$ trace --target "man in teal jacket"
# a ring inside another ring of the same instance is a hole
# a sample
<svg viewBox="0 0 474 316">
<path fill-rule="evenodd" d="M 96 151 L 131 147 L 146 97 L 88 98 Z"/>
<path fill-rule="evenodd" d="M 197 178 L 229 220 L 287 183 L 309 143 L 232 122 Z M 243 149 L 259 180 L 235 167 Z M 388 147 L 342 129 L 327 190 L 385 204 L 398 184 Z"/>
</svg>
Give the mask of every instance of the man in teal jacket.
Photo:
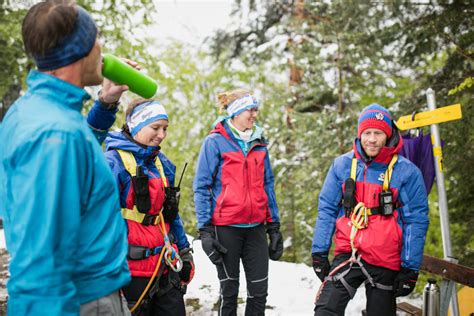
<svg viewBox="0 0 474 316">
<path fill-rule="evenodd" d="M 127 246 L 125 225 L 121 217 L 118 193 L 112 174 L 97 139 L 103 139 L 106 131 L 91 131 L 81 113 L 84 101 L 90 98 L 83 87 L 101 84 L 101 48 L 97 38 L 97 29 L 90 15 L 79 6 L 62 1 L 45 1 L 32 7 L 24 18 L 22 31 L 26 52 L 33 57 L 38 69 L 30 72 L 27 79 L 28 89 L 10 108 L 0 128 L 0 215 L 4 221 L 7 248 L 11 256 L 10 267 L 8 314 L 13 316 L 30 315 L 98 315 L 100 308 L 103 315 L 130 315 L 119 295 L 119 289 L 130 281 L 126 260 Z M 115 85 L 106 80 L 98 104 L 105 108 L 116 103 L 127 87 Z"/>
</svg>

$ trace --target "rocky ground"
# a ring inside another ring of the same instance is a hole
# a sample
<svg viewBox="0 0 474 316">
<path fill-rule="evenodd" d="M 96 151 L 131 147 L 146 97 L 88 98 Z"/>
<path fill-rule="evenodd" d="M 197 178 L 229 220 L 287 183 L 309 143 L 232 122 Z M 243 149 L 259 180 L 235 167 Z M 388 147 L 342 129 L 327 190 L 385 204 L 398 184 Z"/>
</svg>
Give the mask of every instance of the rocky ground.
<svg viewBox="0 0 474 316">
<path fill-rule="evenodd" d="M 0 249 L 0 316 L 5 315 L 6 315 L 6 307 L 8 295 L 6 289 L 6 282 L 8 278 L 8 254 L 6 250 L 4 249 Z"/>
</svg>

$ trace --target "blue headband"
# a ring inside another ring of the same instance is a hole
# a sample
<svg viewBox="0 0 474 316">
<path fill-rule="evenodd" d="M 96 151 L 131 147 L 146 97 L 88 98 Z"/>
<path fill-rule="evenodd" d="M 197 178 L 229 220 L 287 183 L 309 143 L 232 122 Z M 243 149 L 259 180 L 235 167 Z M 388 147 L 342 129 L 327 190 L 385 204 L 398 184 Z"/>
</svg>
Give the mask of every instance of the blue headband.
<svg viewBox="0 0 474 316">
<path fill-rule="evenodd" d="M 163 106 L 159 102 L 155 101 L 149 101 L 151 102 L 146 102 L 138 106 L 133 110 L 131 114 L 126 117 L 126 122 L 132 136 L 134 136 L 144 127 L 155 121 L 163 119 L 168 121 L 168 116 Z"/>
<path fill-rule="evenodd" d="M 255 97 L 249 94 L 248 94 L 238 99 L 237 99 L 228 105 L 227 110 L 228 114 L 227 118 L 232 118 L 241 113 L 247 110 L 254 108 L 258 108 L 259 106 L 258 102 Z"/>
<path fill-rule="evenodd" d="M 39 71 L 45 71 L 57 69 L 73 63 L 81 59 L 89 54 L 93 47 L 97 37 L 97 28 L 91 16 L 80 6 L 76 5 L 77 13 L 77 17 L 74 29 L 72 33 L 64 38 L 57 46 L 51 49 L 41 56 L 37 55 L 33 56 Z"/>
</svg>

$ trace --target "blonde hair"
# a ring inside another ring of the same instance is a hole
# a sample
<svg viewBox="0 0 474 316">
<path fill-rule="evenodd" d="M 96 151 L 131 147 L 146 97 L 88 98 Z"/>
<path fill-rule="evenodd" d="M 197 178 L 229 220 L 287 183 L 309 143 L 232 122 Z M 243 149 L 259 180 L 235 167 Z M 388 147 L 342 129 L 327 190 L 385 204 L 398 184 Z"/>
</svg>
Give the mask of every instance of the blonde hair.
<svg viewBox="0 0 474 316">
<path fill-rule="evenodd" d="M 220 93 L 217 95 L 218 101 L 219 106 L 221 110 L 222 111 L 226 110 L 229 104 L 230 104 L 234 101 L 246 95 L 251 95 L 253 91 L 246 89 L 240 88 Z"/>
</svg>

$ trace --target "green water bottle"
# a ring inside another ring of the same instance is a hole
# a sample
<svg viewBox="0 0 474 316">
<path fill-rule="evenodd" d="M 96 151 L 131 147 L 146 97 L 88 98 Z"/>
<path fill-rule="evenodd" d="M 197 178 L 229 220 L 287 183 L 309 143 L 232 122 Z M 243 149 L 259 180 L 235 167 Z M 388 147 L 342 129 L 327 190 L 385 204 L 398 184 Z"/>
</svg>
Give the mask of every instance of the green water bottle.
<svg viewBox="0 0 474 316">
<path fill-rule="evenodd" d="M 127 85 L 130 91 L 144 98 L 152 98 L 155 94 L 157 90 L 157 85 L 156 81 L 121 60 L 115 56 L 107 53 L 103 54 L 103 62 L 102 73 L 104 77 L 120 85 Z"/>
</svg>

